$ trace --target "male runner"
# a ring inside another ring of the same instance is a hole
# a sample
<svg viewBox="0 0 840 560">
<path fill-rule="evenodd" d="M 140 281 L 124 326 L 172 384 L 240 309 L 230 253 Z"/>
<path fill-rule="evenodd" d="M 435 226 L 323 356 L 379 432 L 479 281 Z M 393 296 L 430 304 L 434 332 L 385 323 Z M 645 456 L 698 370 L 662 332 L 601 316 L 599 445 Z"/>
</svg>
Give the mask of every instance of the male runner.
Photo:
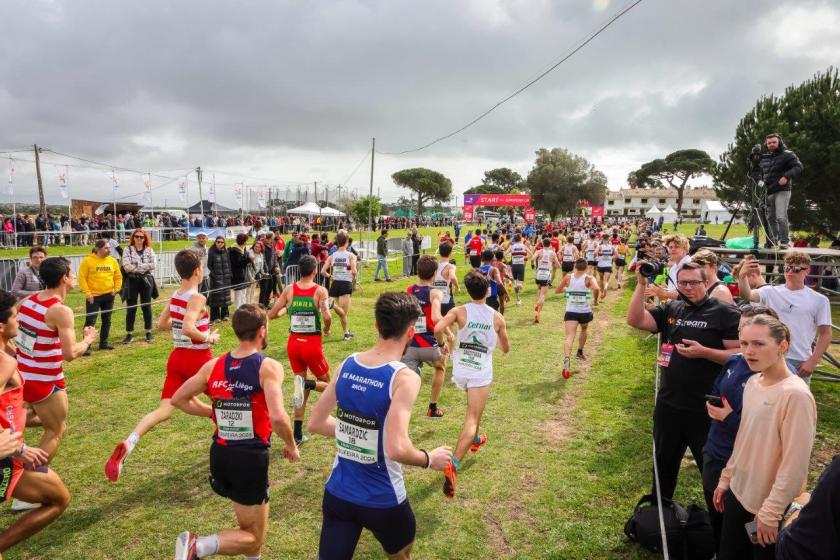
<svg viewBox="0 0 840 560">
<path fill-rule="evenodd" d="M 580 254 L 573 241 L 573 236 L 566 237 L 566 242 L 562 249 L 561 268 L 563 278 L 561 280 L 565 279 L 566 275 L 572 272 L 574 268 L 574 264 Z"/>
<path fill-rule="evenodd" d="M 422 363 L 426 363 L 434 368 L 432 379 L 430 401 L 426 416 L 439 419 L 444 414 L 437 406 L 445 376 L 445 361 L 433 332 L 436 324 L 442 317 L 442 292 L 433 288 L 433 280 L 438 270 L 438 264 L 436 259 L 430 255 L 422 255 L 417 262 L 418 282 L 408 287 L 407 292 L 415 297 L 420 305 L 423 313 L 417 320 L 415 324 L 415 334 L 402 357 L 402 361 L 405 365 L 419 374 Z"/>
<path fill-rule="evenodd" d="M 476 234 L 472 236 L 466 247 L 466 252 L 469 257 L 469 262 L 473 269 L 478 268 L 481 264 L 481 254 L 484 244 L 481 234 L 481 230 L 477 230 Z"/>
<path fill-rule="evenodd" d="M 455 304 L 453 294 L 460 291 L 456 273 L 456 265 L 452 262 L 450 258 L 453 246 L 448 243 L 441 243 L 438 249 L 440 257 L 438 261 L 437 269 L 434 280 L 433 287 L 441 292 L 442 296 L 441 309 L 441 315 L 445 315 L 450 309 L 454 308 Z"/>
<path fill-rule="evenodd" d="M 337 304 L 334 308 L 340 320 L 344 334 L 344 340 L 350 340 L 354 336 L 349 330 L 348 319 L 353 287 L 356 277 L 356 255 L 348 251 L 349 241 L 347 234 L 340 231 L 336 236 L 335 245 L 339 248 L 328 257 L 324 267 L 325 275 L 331 278 L 329 296 L 336 299 Z"/>
<path fill-rule="evenodd" d="M 627 239 L 622 237 L 619 241 L 619 244 L 615 246 L 616 259 L 615 260 L 615 266 L 616 282 L 618 289 L 622 289 L 624 280 L 624 271 L 627 264 L 629 253 L 629 248 L 627 244 Z"/>
<path fill-rule="evenodd" d="M 375 324 L 379 338 L 373 348 L 350 356 L 342 363 L 336 376 L 316 403 L 308 424 L 309 431 L 336 439 L 336 458 L 324 492 L 319 558 L 334 560 L 352 559 L 362 529 L 369 529 L 391 559 L 410 559 L 416 531 L 415 518 L 408 500 L 401 464 L 443 470 L 449 462 L 450 448 L 443 446 L 429 452 L 413 447 L 408 431 L 412 408 L 420 389 L 421 378 L 399 361 L 415 332 L 414 326 L 421 312 L 416 300 L 407 293 L 386 292 L 380 295 L 375 304 Z"/>
<path fill-rule="evenodd" d="M 40 420 L 44 430 L 38 447 L 47 453 L 50 460 L 55 455 L 65 432 L 68 407 L 63 368 L 64 361 L 71 361 L 83 355 L 97 337 L 97 330 L 91 326 L 83 328 L 83 341 L 76 342 L 74 312 L 64 302 L 68 292 L 74 286 L 75 276 L 68 260 L 62 257 L 53 257 L 43 260 L 39 273 L 46 289 L 35 293 L 21 301 L 19 312 L 19 326 L 16 339 L 18 370 L 24 381 L 23 399 L 30 404 Z M 13 509 L 17 511 L 39 507 L 37 504 L 16 500 Z"/>
<path fill-rule="evenodd" d="M 158 328 L 172 331 L 174 348 L 167 361 L 165 378 L 158 407 L 144 416 L 125 440 L 117 445 L 105 466 L 105 475 L 111 482 L 116 482 L 120 475 L 125 459 L 132 453 L 140 438 L 157 425 L 169 419 L 175 408 L 171 400 L 176 391 L 206 363 L 213 358 L 210 345 L 218 343 L 220 336 L 217 330 L 210 331 L 208 314 L 205 308 L 206 296 L 199 292 L 203 277 L 203 256 L 195 249 L 184 249 L 177 253 L 174 260 L 174 266 L 181 279 L 179 289 L 172 294 L 169 305 L 163 309 L 158 321 Z M 196 401 L 195 406 L 206 406 Z"/>
<path fill-rule="evenodd" d="M 468 449 L 475 454 L 487 441 L 487 436 L 479 433 L 479 424 L 488 398 L 493 377 L 492 355 L 497 343 L 503 352 L 507 353 L 510 347 L 507 335 L 505 321 L 502 315 L 485 304 L 490 284 L 487 277 L 476 271 L 470 271 L 463 282 L 472 301 L 454 309 L 435 326 L 435 334 L 441 344 L 444 331 L 449 325 L 457 323 L 459 329 L 457 345 L 453 353 L 452 382 L 467 393 L 467 410 L 464 423 L 454 452 L 444 471 L 443 493 L 450 498 L 455 496 L 456 472 Z"/>
<path fill-rule="evenodd" d="M 513 242 L 510 246 L 511 266 L 512 275 L 514 280 L 514 289 L 517 299 L 517 305 L 522 305 L 521 295 L 520 294 L 525 277 L 525 262 L 530 256 L 528 248 L 522 241 L 522 234 L 516 233 L 513 238 Z"/>
<path fill-rule="evenodd" d="M 323 392 L 330 380 L 328 363 L 323 351 L 321 324 L 323 320 L 323 335 L 329 336 L 332 319 L 328 304 L 328 294 L 326 289 L 315 282 L 317 271 L 317 262 L 314 257 L 307 255 L 301 258 L 298 264 L 301 279 L 285 288 L 269 313 L 267 318 L 272 319 L 288 313 L 290 317 L 290 327 L 286 350 L 294 376 L 294 441 L 299 445 L 308 440 L 308 436 L 304 436 L 302 429 L 306 403 L 311 390 Z M 315 376 L 316 380 L 306 379 L 307 369 Z"/>
<path fill-rule="evenodd" d="M 20 334 L 20 317 L 15 306 L 17 299 L 12 293 L 0 289 L 0 340 L 3 346 L 0 352 L 0 427 L 11 432 L 15 439 L 15 449 L 11 455 L 5 453 L 0 456 L 0 502 L 12 497 L 36 506 L 15 520 L 6 530 L 0 532 L 0 553 L 38 532 L 61 515 L 69 504 L 70 497 L 66 487 L 58 475 L 46 466 L 50 458 L 46 451 L 38 448 L 30 448 L 23 443 L 22 435 L 26 424 L 26 410 L 23 404 L 24 381 L 19 374 L 14 341 Z"/>
<path fill-rule="evenodd" d="M 232 501 L 239 527 L 203 537 L 189 531 L 181 532 L 176 541 L 175 560 L 192 560 L 217 554 L 226 556 L 245 555 L 246 559 L 258 560 L 268 527 L 269 503 L 269 449 L 273 432 L 284 441 L 283 456 L 291 462 L 298 462 L 300 455 L 292 436 L 291 423 L 285 410 L 282 389 L 284 372 L 281 364 L 261 352 L 267 347 L 267 319 L 265 310 L 256 304 L 245 304 L 236 310 L 232 319 L 232 328 L 239 342 L 236 349 L 204 364 L 198 372 L 179 388 L 172 399 L 172 404 L 188 414 L 212 418 L 216 426 L 210 451 L 210 486 L 219 495 Z M 197 396 L 206 392 L 212 400 L 212 407 L 197 400 Z"/>
<path fill-rule="evenodd" d="M 540 314 L 544 304 L 547 291 L 553 271 L 560 266 L 560 264 L 556 254 L 550 246 L 550 242 L 548 238 L 544 238 L 542 242 L 542 248 L 535 251 L 532 257 L 532 261 L 537 265 L 535 281 L 538 287 L 537 302 L 535 308 L 535 314 L 534 323 L 540 323 Z"/>
<path fill-rule="evenodd" d="M 597 257 L 596 255 L 598 247 L 598 243 L 595 237 L 595 232 L 589 234 L 588 239 L 583 242 L 583 247 L 582 251 L 585 256 L 589 269 L 588 273 L 594 276 L 596 273 L 597 261 Z"/>
<path fill-rule="evenodd" d="M 595 278 L 587 273 L 587 263 L 585 259 L 579 257 L 575 263 L 575 270 L 573 274 L 566 276 L 556 290 L 557 294 L 564 291 L 566 299 L 566 310 L 564 318 L 565 329 L 564 350 L 564 358 L 562 376 L 566 379 L 570 378 L 571 360 L 571 352 L 578 325 L 580 325 L 580 334 L 578 348 L 576 357 L 580 360 L 585 360 L 583 349 L 587 339 L 588 325 L 593 319 L 592 306 L 598 306 L 599 296 L 599 288 Z"/>
<path fill-rule="evenodd" d="M 500 288 L 503 289 L 503 280 L 497 268 L 492 265 L 495 257 L 494 253 L 489 249 L 485 249 L 481 255 L 482 265 L 476 269 L 487 278 L 489 283 L 489 291 L 486 297 L 486 304 L 498 312 L 500 305 Z"/>
<path fill-rule="evenodd" d="M 613 268 L 613 262 L 616 257 L 615 247 L 611 243 L 608 237 L 604 236 L 596 252 L 597 266 L 598 276 L 600 288 L 600 297 L 602 302 L 606 297 L 610 278 Z"/>
</svg>

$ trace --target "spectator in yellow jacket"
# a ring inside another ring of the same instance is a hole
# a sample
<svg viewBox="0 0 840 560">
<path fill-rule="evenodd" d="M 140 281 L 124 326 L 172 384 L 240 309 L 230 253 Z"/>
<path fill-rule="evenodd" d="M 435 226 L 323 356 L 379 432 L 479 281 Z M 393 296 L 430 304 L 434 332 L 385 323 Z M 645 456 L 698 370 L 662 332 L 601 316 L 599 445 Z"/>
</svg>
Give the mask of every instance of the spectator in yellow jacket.
<svg viewBox="0 0 840 560">
<path fill-rule="evenodd" d="M 123 281 L 118 261 L 110 256 L 110 248 L 106 240 L 100 239 L 96 243 L 91 254 L 83 259 L 78 272 L 78 282 L 80 288 L 86 296 L 86 315 L 85 326 L 95 326 L 97 314 L 101 314 L 102 320 L 99 350 L 112 350 L 114 347 L 108 343 L 112 311 L 116 294 L 120 291 Z M 89 347 L 84 355 L 90 355 L 91 351 Z"/>
</svg>

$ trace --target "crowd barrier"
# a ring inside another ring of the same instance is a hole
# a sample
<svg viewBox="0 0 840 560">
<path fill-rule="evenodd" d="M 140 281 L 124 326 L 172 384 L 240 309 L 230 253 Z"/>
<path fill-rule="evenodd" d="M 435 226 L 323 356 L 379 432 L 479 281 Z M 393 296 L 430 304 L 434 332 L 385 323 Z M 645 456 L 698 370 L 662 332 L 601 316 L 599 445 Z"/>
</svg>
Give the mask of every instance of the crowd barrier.
<svg viewBox="0 0 840 560">
<path fill-rule="evenodd" d="M 128 241 L 133 229 L 94 229 L 85 231 L 64 231 L 0 232 L 0 248 L 22 248 L 34 246 L 74 246 L 83 247 L 92 245 L 107 232 L 115 239 L 122 243 Z M 149 233 L 154 243 L 171 240 L 186 240 L 188 236 L 188 227 L 144 227 L 143 229 Z"/>
</svg>

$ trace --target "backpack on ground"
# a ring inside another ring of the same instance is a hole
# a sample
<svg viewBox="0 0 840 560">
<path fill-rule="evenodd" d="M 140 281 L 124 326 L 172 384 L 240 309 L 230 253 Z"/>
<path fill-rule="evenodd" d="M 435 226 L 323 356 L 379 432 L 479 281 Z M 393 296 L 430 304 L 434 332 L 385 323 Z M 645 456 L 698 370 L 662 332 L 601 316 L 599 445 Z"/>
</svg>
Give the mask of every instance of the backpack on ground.
<svg viewBox="0 0 840 560">
<path fill-rule="evenodd" d="M 664 528 L 670 557 L 676 560 L 710 560 L 714 555 L 714 537 L 708 514 L 705 510 L 693 504 L 685 508 L 670 499 L 662 498 Z M 662 553 L 662 542 L 659 519 L 659 510 L 655 496 L 650 494 L 642 497 L 637 504 L 632 515 L 625 525 L 624 532 L 628 537 L 650 551 L 657 553 Z"/>
</svg>

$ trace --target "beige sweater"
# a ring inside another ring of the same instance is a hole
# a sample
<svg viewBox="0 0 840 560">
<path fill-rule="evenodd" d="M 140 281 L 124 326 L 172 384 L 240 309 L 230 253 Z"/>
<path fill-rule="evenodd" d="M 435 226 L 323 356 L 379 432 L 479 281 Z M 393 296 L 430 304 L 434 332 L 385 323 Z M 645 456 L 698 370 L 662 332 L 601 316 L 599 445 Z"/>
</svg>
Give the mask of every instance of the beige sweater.
<svg viewBox="0 0 840 560">
<path fill-rule="evenodd" d="M 815 436 L 817 411 L 814 399 L 808 387 L 801 378 L 792 374 L 772 386 L 763 386 L 759 381 L 760 375 L 755 375 L 748 380 L 744 390 L 742 417 L 732 456 L 722 472 L 718 486 L 730 490 L 745 509 L 755 514 L 763 524 L 777 525 L 791 501 L 800 493 L 808 472 L 809 462 Z"/>
</svg>

